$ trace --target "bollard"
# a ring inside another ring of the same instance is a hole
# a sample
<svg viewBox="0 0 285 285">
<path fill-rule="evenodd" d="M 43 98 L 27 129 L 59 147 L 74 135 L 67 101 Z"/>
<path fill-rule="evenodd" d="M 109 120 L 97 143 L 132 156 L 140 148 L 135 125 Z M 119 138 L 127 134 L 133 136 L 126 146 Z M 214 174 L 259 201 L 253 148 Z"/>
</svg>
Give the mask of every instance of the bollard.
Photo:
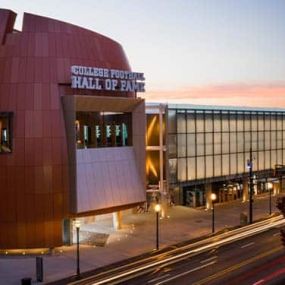
<svg viewBox="0 0 285 285">
<path fill-rule="evenodd" d="M 43 282 L 43 258 L 41 257 L 36 257 L 36 274 L 37 282 Z"/>
</svg>

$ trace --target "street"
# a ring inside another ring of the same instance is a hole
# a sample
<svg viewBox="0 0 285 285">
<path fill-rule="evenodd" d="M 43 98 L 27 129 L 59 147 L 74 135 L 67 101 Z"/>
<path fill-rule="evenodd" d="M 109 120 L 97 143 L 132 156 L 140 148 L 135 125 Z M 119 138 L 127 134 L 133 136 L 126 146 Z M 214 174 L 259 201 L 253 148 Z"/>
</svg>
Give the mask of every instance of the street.
<svg viewBox="0 0 285 285">
<path fill-rule="evenodd" d="M 180 248 L 155 256 L 150 260 L 142 260 L 141 263 L 130 264 L 129 267 L 119 268 L 114 272 L 106 272 L 102 279 L 98 274 L 95 278 L 90 278 L 71 284 L 157 284 L 155 285 L 165 284 L 262 284 L 266 278 L 271 282 L 276 279 L 285 277 L 285 273 L 281 269 L 285 267 L 285 253 L 280 240 L 279 227 L 284 224 L 284 219 L 273 218 L 271 221 L 261 222 L 247 227 L 243 229 L 239 229 L 203 240 L 195 244 Z"/>
</svg>

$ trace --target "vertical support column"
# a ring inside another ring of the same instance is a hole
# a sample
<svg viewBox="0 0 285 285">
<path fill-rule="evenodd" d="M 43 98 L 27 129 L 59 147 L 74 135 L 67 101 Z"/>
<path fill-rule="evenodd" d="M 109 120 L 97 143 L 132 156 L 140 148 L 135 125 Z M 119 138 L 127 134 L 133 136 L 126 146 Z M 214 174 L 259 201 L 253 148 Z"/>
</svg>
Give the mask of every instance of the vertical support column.
<svg viewBox="0 0 285 285">
<path fill-rule="evenodd" d="M 160 202 L 162 207 L 161 212 L 161 216 L 163 219 L 166 215 L 167 207 L 167 195 L 166 190 L 164 186 L 163 180 L 164 176 L 164 161 L 163 154 L 164 150 L 163 137 L 163 114 L 164 108 L 162 104 L 160 104 L 159 107 L 159 170 L 160 172 L 159 189 L 161 197 L 161 201 Z"/>
<path fill-rule="evenodd" d="M 118 230 L 122 228 L 122 212 L 120 211 L 116 212 L 115 212 L 111 215 L 113 215 L 113 228 L 116 230 Z"/>
<path fill-rule="evenodd" d="M 212 202 L 211 198 L 212 188 L 212 184 L 210 183 L 206 184 L 205 185 L 205 189 L 206 205 L 206 209 L 212 209 Z"/>
<path fill-rule="evenodd" d="M 248 179 L 246 178 L 244 179 L 243 180 L 243 189 L 242 198 L 242 202 L 244 202 L 248 201 L 248 195 L 249 197 L 248 193 L 249 195 Z"/>
</svg>

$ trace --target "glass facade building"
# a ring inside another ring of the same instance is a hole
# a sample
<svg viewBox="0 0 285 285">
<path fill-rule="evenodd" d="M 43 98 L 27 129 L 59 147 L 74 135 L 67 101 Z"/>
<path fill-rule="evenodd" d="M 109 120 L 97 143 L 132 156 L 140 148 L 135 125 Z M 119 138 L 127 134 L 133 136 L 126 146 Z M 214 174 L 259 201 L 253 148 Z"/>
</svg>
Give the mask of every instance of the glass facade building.
<svg viewBox="0 0 285 285">
<path fill-rule="evenodd" d="M 250 157 L 250 149 L 252 149 L 253 163 L 253 169 L 256 179 L 256 194 L 267 190 L 263 181 L 272 178 L 276 165 L 285 165 L 285 110 L 277 109 L 218 107 L 214 106 L 174 105 L 165 105 L 166 117 L 166 146 L 167 183 L 170 190 L 176 189 L 176 202 L 192 206 L 193 200 L 190 196 L 195 196 L 195 206 L 204 205 L 206 200 L 205 194 L 207 184 L 216 192 L 224 192 L 224 194 L 218 193 L 220 202 L 230 200 L 230 195 L 233 199 L 242 198 L 243 180 L 248 178 L 247 164 Z"/>
</svg>

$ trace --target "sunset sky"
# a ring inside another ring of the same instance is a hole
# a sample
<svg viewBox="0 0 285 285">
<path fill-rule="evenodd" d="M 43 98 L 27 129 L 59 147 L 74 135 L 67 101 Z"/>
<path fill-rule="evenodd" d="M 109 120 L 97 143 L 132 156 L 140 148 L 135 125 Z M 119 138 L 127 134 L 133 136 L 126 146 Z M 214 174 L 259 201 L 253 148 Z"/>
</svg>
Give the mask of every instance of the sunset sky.
<svg viewBox="0 0 285 285">
<path fill-rule="evenodd" d="M 192 104 L 285 107 L 285 0 L 279 0 L 128 0 L 108 0 L 104 1 L 84 0 L 79 1 L 71 0 L 54 1 L 36 0 L 0 0 L 0 7 L 10 9 L 18 13 L 16 28 L 21 29 L 23 12 L 29 12 L 61 20 L 90 29 L 110 37 L 121 43 L 125 50 L 133 70 L 145 73 L 147 93 L 142 94 L 147 100 L 167 102 L 186 102 Z"/>
</svg>

